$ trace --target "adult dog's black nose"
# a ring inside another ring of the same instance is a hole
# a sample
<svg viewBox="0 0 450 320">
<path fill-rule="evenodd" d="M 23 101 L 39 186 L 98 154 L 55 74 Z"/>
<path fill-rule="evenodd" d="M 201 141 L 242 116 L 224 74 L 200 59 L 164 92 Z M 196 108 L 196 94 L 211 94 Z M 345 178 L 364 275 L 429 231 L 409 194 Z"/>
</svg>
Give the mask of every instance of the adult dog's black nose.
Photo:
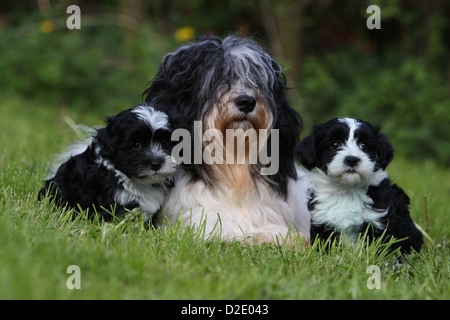
<svg viewBox="0 0 450 320">
<path fill-rule="evenodd" d="M 247 95 L 239 95 L 235 100 L 235 102 L 240 111 L 245 113 L 249 113 L 253 111 L 256 105 L 256 100 L 253 96 Z"/>
<path fill-rule="evenodd" d="M 344 160 L 344 164 L 350 167 L 354 167 L 357 166 L 361 159 L 357 157 L 353 156 L 346 156 Z"/>
</svg>

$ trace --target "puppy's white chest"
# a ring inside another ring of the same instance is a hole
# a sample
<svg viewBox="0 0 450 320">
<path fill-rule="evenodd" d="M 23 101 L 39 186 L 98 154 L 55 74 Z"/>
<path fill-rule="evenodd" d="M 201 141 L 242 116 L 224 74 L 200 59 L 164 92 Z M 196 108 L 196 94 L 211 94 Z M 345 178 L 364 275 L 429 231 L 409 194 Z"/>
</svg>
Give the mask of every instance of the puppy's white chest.
<svg viewBox="0 0 450 320">
<path fill-rule="evenodd" d="M 325 224 L 333 227 L 338 231 L 356 232 L 360 226 L 367 222 L 376 224 L 380 214 L 372 210 L 369 205 L 373 203 L 370 198 L 357 192 L 358 193 L 345 193 L 337 195 L 331 195 L 324 197 L 323 194 L 316 197 L 317 202 L 312 213 L 312 220 L 313 224 Z"/>
<path fill-rule="evenodd" d="M 387 213 L 387 210 L 379 210 L 372 208 L 373 200 L 367 194 L 367 188 L 353 189 L 338 188 L 327 183 L 320 183 L 326 181 L 319 181 L 313 178 L 312 181 L 313 191 L 315 195 L 314 202 L 314 208 L 311 213 L 313 225 L 326 225 L 341 233 L 346 233 L 347 237 L 356 238 L 361 226 L 367 222 L 378 228 L 384 227 L 380 221 L 383 216 Z"/>
<path fill-rule="evenodd" d="M 153 215 L 162 205 L 165 199 L 166 193 L 167 195 L 167 190 L 163 184 L 159 187 L 155 187 L 150 184 L 144 184 L 134 183 L 127 178 L 123 183 L 123 189 L 115 194 L 115 201 L 122 205 L 135 201 L 137 202 L 141 210 L 147 214 Z"/>
</svg>

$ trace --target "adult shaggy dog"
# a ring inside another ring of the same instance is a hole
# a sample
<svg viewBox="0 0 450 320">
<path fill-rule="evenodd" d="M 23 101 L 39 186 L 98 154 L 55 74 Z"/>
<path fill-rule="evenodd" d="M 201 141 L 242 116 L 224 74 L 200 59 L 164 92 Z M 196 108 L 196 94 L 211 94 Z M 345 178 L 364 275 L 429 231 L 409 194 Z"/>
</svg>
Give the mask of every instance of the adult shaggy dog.
<svg viewBox="0 0 450 320">
<path fill-rule="evenodd" d="M 312 217 L 311 240 L 317 238 L 324 241 L 330 238 L 345 238 L 352 243 L 369 227 L 368 238 L 379 238 L 385 232 L 385 240 L 392 238 L 404 240 L 391 246 L 392 250 L 399 247 L 402 253 L 410 253 L 412 249 L 419 252 L 423 243 L 423 238 L 410 216 L 408 206 L 410 202 L 409 198 L 401 188 L 391 182 L 385 170 L 394 157 L 393 148 L 385 135 L 380 132 L 378 127 L 359 119 L 347 118 L 335 118 L 325 123 L 314 126 L 310 135 L 301 141 L 298 147 L 298 159 L 306 169 L 310 170 L 311 194 L 309 205 Z"/>
<path fill-rule="evenodd" d="M 181 163 L 182 170 L 175 176 L 175 186 L 167 197 L 164 207 L 171 222 L 175 222 L 180 215 L 185 225 L 204 228 L 205 236 L 218 235 L 223 239 L 248 239 L 255 243 L 273 241 L 277 237 L 284 237 L 290 232 L 299 232 L 304 238 L 309 238 L 310 216 L 307 206 L 307 178 L 294 163 L 293 149 L 297 142 L 302 127 L 301 118 L 289 105 L 285 97 L 286 83 L 279 64 L 251 39 L 232 36 L 222 39 L 210 36 L 182 46 L 177 50 L 166 55 L 152 84 L 145 92 L 145 100 L 153 105 L 165 106 L 172 127 L 190 135 L 178 135 L 182 144 L 187 147 L 172 155 Z"/>
</svg>

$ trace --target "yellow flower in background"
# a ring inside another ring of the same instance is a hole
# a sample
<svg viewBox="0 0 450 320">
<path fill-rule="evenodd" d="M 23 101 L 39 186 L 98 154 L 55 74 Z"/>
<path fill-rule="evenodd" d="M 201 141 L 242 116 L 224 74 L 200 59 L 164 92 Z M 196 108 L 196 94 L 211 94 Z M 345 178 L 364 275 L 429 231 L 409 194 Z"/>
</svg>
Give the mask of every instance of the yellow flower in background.
<svg viewBox="0 0 450 320">
<path fill-rule="evenodd" d="M 175 33 L 175 37 L 176 41 L 181 42 L 185 42 L 191 40 L 195 37 L 195 32 L 194 28 L 187 26 L 189 27 L 183 27 L 178 29 Z"/>
<path fill-rule="evenodd" d="M 49 33 L 53 31 L 54 30 L 54 26 L 52 22 L 48 20 L 46 20 L 42 22 L 40 26 L 40 30 L 44 33 Z"/>
</svg>

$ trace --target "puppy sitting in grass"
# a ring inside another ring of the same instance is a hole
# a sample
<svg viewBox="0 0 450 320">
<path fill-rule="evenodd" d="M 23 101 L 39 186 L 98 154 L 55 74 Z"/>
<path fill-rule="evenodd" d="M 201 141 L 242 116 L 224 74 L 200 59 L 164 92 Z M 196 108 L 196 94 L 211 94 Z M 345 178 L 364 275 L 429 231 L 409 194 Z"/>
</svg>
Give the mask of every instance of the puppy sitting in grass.
<svg viewBox="0 0 450 320">
<path fill-rule="evenodd" d="M 124 111 L 114 116 L 107 118 L 106 126 L 97 130 L 88 143 L 83 152 L 71 151 L 72 156 L 65 162 L 61 164 L 53 177 L 45 181 L 45 185 L 39 192 L 39 200 L 48 197 L 59 205 L 87 210 L 90 218 L 96 213 L 106 221 L 112 221 L 113 213 L 117 217 L 121 217 L 129 210 L 138 207 L 146 214 L 146 221 L 155 215 L 162 206 L 171 183 L 169 178 L 176 170 L 175 165 L 171 157 L 171 131 L 167 115 L 147 105 L 142 105 Z"/>
<path fill-rule="evenodd" d="M 400 246 L 400 251 L 405 254 L 409 254 L 412 249 L 419 252 L 423 243 L 423 237 L 421 233 L 416 227 L 409 214 L 409 198 L 401 188 L 391 182 L 385 170 L 393 158 L 393 149 L 386 136 L 380 132 L 378 127 L 358 119 L 346 118 L 335 118 L 325 123 L 314 126 L 310 135 L 301 141 L 296 150 L 296 157 L 305 168 L 310 171 L 309 175 L 311 186 L 308 206 L 311 213 L 311 240 L 318 239 L 324 241 L 330 238 L 335 239 L 344 237 L 351 243 L 355 242 L 360 234 L 365 232 L 369 226 L 367 236 L 373 238 L 378 238 L 384 234 L 386 240 L 392 238 L 405 240 L 394 243 L 391 247 L 391 251 Z"/>
</svg>

